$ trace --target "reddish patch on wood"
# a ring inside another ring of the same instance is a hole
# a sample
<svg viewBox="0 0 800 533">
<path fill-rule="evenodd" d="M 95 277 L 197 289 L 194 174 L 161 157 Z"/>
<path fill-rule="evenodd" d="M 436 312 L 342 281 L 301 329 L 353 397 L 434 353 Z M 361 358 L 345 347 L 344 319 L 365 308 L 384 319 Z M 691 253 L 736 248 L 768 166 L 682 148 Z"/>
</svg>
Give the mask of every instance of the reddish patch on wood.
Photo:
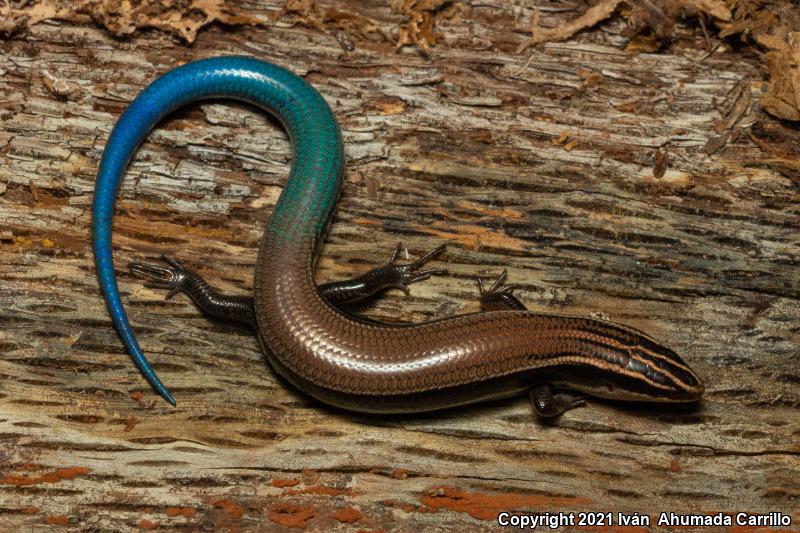
<svg viewBox="0 0 800 533">
<path fill-rule="evenodd" d="M 38 482 L 53 483 L 58 483 L 61 479 L 56 472 L 48 472 L 38 477 L 37 480 Z"/>
<path fill-rule="evenodd" d="M 466 513 L 475 518 L 482 520 L 495 520 L 501 511 L 507 511 L 520 508 L 550 510 L 565 507 L 583 506 L 592 503 L 590 499 L 579 497 L 562 497 L 508 493 L 500 493 L 490 494 L 464 491 L 453 487 L 434 487 L 426 491 L 419 500 L 433 510 L 446 509 Z"/>
<path fill-rule="evenodd" d="M 394 479 L 406 479 L 408 476 L 408 469 L 398 468 L 391 472 L 390 477 Z"/>
<path fill-rule="evenodd" d="M 681 471 L 682 469 L 680 464 L 677 458 L 673 458 L 670 462 L 670 469 L 673 473 L 677 473 Z"/>
<path fill-rule="evenodd" d="M 138 424 L 139 420 L 138 418 L 134 416 L 126 420 L 126 424 L 123 430 L 124 432 L 128 432 L 132 431 L 134 427 Z"/>
<path fill-rule="evenodd" d="M 243 508 L 231 500 L 224 498 L 219 498 L 211 501 L 210 503 L 216 507 L 224 510 L 229 518 L 234 520 L 238 520 L 242 517 L 244 512 Z"/>
<path fill-rule="evenodd" d="M 160 525 L 157 523 L 153 522 L 149 520 L 143 519 L 138 522 L 137 526 L 141 529 L 147 530 L 151 530 L 155 529 Z"/>
<path fill-rule="evenodd" d="M 313 507 L 306 507 L 292 503 L 283 503 L 272 507 L 269 514 L 270 520 L 286 527 L 291 527 L 303 529 L 307 526 L 309 520 L 315 516 L 315 511 Z"/>
<path fill-rule="evenodd" d="M 35 514 L 39 512 L 39 507 L 30 506 L 26 507 L 21 510 L 22 514 Z"/>
<path fill-rule="evenodd" d="M 70 522 L 68 516 L 64 515 L 51 515 L 46 518 L 46 523 L 52 525 L 66 525 Z"/>
<path fill-rule="evenodd" d="M 12 485 L 19 486 L 31 485 L 37 482 L 37 478 L 31 478 L 24 476 L 16 476 L 8 475 L 3 479 L 3 483 Z"/>
<path fill-rule="evenodd" d="M 278 478 L 274 478 L 271 482 L 272 486 L 280 488 L 290 487 L 295 486 L 301 482 L 295 479 Z"/>
<path fill-rule="evenodd" d="M 285 495 L 312 494 L 319 494 L 331 496 L 346 495 L 350 496 L 356 494 L 356 492 L 350 489 L 337 489 L 332 487 L 322 486 L 312 486 L 301 489 L 290 489 L 285 491 Z"/>
<path fill-rule="evenodd" d="M 356 509 L 351 507 L 347 507 L 337 511 L 337 512 L 332 515 L 334 519 L 340 522 L 347 523 L 353 523 L 358 521 L 363 518 L 364 515 Z"/>
<path fill-rule="evenodd" d="M 42 483 L 57 483 L 63 480 L 71 480 L 78 476 L 88 473 L 90 469 L 83 467 L 72 467 L 70 468 L 62 468 L 51 472 L 47 472 L 39 476 L 35 477 L 8 475 L 2 480 L 2 483 L 18 486 L 24 486 Z"/>
<path fill-rule="evenodd" d="M 58 479 L 67 479 L 71 480 L 80 475 L 87 474 L 91 469 L 84 467 L 72 467 L 70 468 L 62 468 L 57 470 L 56 472 Z"/>
<path fill-rule="evenodd" d="M 385 533 L 385 531 L 380 529 L 372 530 L 360 529 L 355 532 L 357 533 Z"/>
<path fill-rule="evenodd" d="M 165 509 L 165 514 L 170 517 L 184 516 L 185 517 L 194 517 L 197 513 L 196 509 L 189 507 L 169 507 Z"/>
</svg>

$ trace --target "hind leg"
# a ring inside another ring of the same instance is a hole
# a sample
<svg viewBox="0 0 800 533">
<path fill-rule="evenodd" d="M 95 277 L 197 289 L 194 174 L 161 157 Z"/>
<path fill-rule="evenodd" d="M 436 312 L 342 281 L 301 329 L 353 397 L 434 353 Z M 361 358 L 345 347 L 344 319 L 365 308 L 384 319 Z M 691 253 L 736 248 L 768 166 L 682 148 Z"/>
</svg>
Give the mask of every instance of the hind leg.
<svg viewBox="0 0 800 533">
<path fill-rule="evenodd" d="M 247 324 L 255 329 L 257 325 L 252 296 L 226 295 L 215 290 L 200 276 L 174 259 L 162 255 L 162 259 L 168 266 L 163 266 L 138 262 L 131 263 L 128 268 L 133 275 L 146 280 L 146 287 L 168 290 L 167 300 L 179 293 L 187 294 L 202 311 L 212 316 L 236 321 Z M 322 296 L 337 308 L 358 301 L 366 299 L 387 288 L 394 287 L 399 288 L 408 294 L 408 285 L 427 279 L 431 276 L 447 273 L 444 269 L 421 269 L 427 262 L 436 257 L 445 249 L 443 244 L 410 264 L 400 265 L 395 262 L 401 248 L 399 243 L 388 263 L 364 274 L 351 279 L 323 284 L 318 287 Z"/>
<path fill-rule="evenodd" d="M 582 395 L 577 395 L 569 391 L 562 391 L 554 392 L 549 384 L 543 383 L 537 385 L 530 390 L 530 401 L 538 417 L 545 419 L 551 419 L 559 416 L 569 410 L 585 405 L 585 400 Z"/>
</svg>

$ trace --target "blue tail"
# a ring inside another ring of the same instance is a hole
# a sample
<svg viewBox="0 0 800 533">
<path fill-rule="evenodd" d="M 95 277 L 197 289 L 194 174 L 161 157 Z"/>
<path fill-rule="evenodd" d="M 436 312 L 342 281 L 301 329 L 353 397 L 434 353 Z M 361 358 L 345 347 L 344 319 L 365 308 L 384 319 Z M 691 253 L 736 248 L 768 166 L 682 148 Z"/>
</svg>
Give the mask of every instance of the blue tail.
<svg viewBox="0 0 800 533">
<path fill-rule="evenodd" d="M 174 405 L 175 401 L 156 375 L 137 343 L 121 302 L 113 265 L 111 242 L 112 221 L 116 195 L 129 161 L 144 138 L 160 119 L 183 105 L 206 98 L 225 97 L 252 103 L 279 116 L 292 138 L 307 137 L 309 131 L 323 128 L 328 135 L 323 138 L 333 143 L 341 143 L 336 123 L 322 97 L 302 79 L 281 67 L 251 58 L 239 57 L 221 57 L 192 62 L 172 70 L 155 80 L 133 101 L 114 127 L 105 148 L 100 164 L 93 202 L 93 243 L 96 269 L 109 312 L 124 344 L 142 374 L 157 392 Z M 297 191 L 305 186 L 304 180 L 290 181 L 272 216 L 280 220 L 295 215 L 298 209 L 292 201 L 298 199 Z M 320 193 L 322 209 L 317 209 L 313 227 L 318 233 L 324 229 L 338 191 L 337 182 L 324 183 L 324 195 Z M 309 110 L 325 110 L 324 116 L 308 116 Z M 311 165 L 301 149 L 296 158 Z M 314 177 L 316 172 L 309 168 L 303 175 Z M 331 152 L 340 155 L 340 148 Z"/>
</svg>

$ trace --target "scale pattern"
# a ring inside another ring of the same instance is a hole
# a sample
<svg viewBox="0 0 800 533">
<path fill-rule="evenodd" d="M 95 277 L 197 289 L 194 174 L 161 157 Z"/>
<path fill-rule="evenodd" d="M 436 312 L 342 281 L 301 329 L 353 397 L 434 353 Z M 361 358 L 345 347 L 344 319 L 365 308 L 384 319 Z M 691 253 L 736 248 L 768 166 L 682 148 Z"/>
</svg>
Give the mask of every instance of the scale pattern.
<svg viewBox="0 0 800 533">
<path fill-rule="evenodd" d="M 455 317 L 408 326 L 367 324 L 341 313 L 320 297 L 312 272 L 341 188 L 344 156 L 339 126 L 324 99 L 305 81 L 281 67 L 250 58 L 227 57 L 194 62 L 172 70 L 148 86 L 127 109 L 112 132 L 101 161 L 93 207 L 93 238 L 96 265 L 101 285 L 113 321 L 138 368 L 158 392 L 174 404 L 170 394 L 156 376 L 135 340 L 118 292 L 111 254 L 111 224 L 116 194 L 126 168 L 140 142 L 162 117 L 185 104 L 206 98 L 223 97 L 250 102 L 276 115 L 288 130 L 295 150 L 289 178 L 262 237 L 255 274 L 254 295 L 258 335 L 273 366 L 291 381 L 322 401 L 339 405 L 341 397 L 376 398 L 399 397 L 404 411 L 430 409 L 425 394 L 475 384 L 475 393 L 468 401 L 480 401 L 503 393 L 483 386 L 505 376 L 533 379 L 533 373 L 540 369 L 589 368 L 627 378 L 642 394 L 664 400 L 685 401 L 698 398 L 703 388 L 690 368 L 676 354 L 640 332 L 627 327 L 588 318 L 538 314 L 526 311 L 496 311 Z M 358 409 L 358 402 L 348 401 L 347 407 Z M 436 401 L 436 408 L 448 405 L 446 401 Z"/>
</svg>

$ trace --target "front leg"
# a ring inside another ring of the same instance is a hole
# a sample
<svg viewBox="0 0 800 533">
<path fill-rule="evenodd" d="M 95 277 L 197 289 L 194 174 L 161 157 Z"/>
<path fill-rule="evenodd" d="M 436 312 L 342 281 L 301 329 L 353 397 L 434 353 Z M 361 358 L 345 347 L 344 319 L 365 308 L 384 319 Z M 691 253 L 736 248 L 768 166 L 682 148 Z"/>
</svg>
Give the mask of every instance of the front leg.
<svg viewBox="0 0 800 533">
<path fill-rule="evenodd" d="M 584 397 L 571 391 L 554 391 L 550 383 L 539 383 L 530 389 L 530 400 L 535 412 L 539 418 L 546 420 L 552 420 L 567 411 L 585 405 Z M 485 288 L 482 280 L 478 278 L 481 308 L 484 311 L 524 311 L 528 309 L 512 292 L 520 285 L 506 285 L 507 273 L 505 269 L 489 288 Z"/>
<path fill-rule="evenodd" d="M 569 410 L 586 405 L 582 395 L 576 394 L 570 391 L 562 391 L 554 392 L 549 384 L 543 383 L 532 388 L 530 392 L 530 399 L 535 412 L 541 419 L 552 419 L 559 416 Z"/>
<path fill-rule="evenodd" d="M 207 314 L 220 318 L 232 320 L 250 325 L 254 329 L 258 329 L 252 296 L 228 295 L 220 293 L 214 289 L 200 276 L 177 261 L 162 255 L 162 260 L 170 266 L 168 268 L 156 265 L 138 262 L 131 263 L 128 268 L 132 274 L 147 281 L 146 287 L 170 290 L 165 298 L 169 299 L 181 292 L 186 294 Z M 418 270 L 427 262 L 441 253 L 444 249 L 444 245 L 433 250 L 421 258 L 407 265 L 397 265 L 395 262 L 400 249 L 399 244 L 388 263 L 357 277 L 342 281 L 323 284 L 318 287 L 322 296 L 333 305 L 337 307 L 365 299 L 386 288 L 397 287 L 408 293 L 408 285 L 428 278 L 432 275 L 447 273 L 442 269 Z"/>
<path fill-rule="evenodd" d="M 504 284 L 507 278 L 507 270 L 503 271 L 488 289 L 485 288 L 482 279 L 478 277 L 479 297 L 482 311 L 510 310 L 516 310 L 521 311 L 528 310 L 525 306 L 512 292 L 521 286 L 514 284 L 506 285 Z"/>
</svg>

